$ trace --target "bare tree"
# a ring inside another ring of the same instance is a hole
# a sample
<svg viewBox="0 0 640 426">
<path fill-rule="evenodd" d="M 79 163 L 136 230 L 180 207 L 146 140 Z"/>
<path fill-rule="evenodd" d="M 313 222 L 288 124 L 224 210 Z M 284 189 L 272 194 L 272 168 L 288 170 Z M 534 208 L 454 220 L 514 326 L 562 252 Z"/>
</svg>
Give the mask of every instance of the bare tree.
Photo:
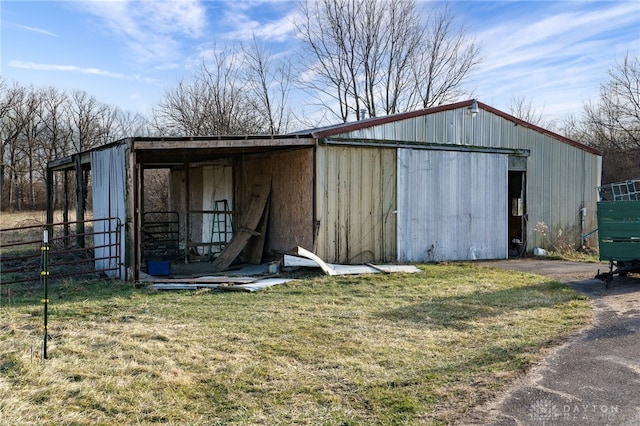
<svg viewBox="0 0 640 426">
<path fill-rule="evenodd" d="M 40 139 L 40 133 L 44 130 L 44 125 L 38 113 L 41 103 L 40 95 L 38 91 L 32 90 L 27 98 L 25 107 L 29 114 L 23 133 L 25 141 L 25 155 L 27 162 L 27 168 L 26 173 L 28 176 L 28 183 L 27 188 L 29 195 L 30 208 L 34 208 L 36 204 L 35 184 L 37 172 L 40 168 L 37 163 L 38 153 L 41 147 L 39 143 Z"/>
<path fill-rule="evenodd" d="M 176 88 L 167 91 L 158 107 L 154 112 L 154 126 L 158 133 L 169 135 L 228 135 L 248 133 L 264 133 L 266 126 L 262 116 L 256 112 L 248 98 L 246 88 L 241 78 L 242 64 L 238 57 L 228 50 L 220 50 L 215 53 L 210 64 L 203 61 L 191 82 L 181 81 Z"/>
<path fill-rule="evenodd" d="M 16 83 L 10 86 L 0 77 L 0 183 L 3 206 L 18 210 L 24 207 L 36 208 L 42 205 L 47 164 L 51 160 L 83 151 L 131 134 L 146 134 L 148 127 L 147 122 L 142 116 L 124 112 L 117 108 L 98 102 L 94 97 L 83 91 L 75 91 L 70 94 L 54 88 L 25 88 Z"/>
<path fill-rule="evenodd" d="M 533 106 L 532 101 L 523 96 L 524 97 L 512 97 L 509 104 L 509 113 L 518 118 L 529 123 L 542 127 L 550 127 L 549 123 L 545 122 L 544 112 L 544 108 L 538 111 Z"/>
<path fill-rule="evenodd" d="M 390 114 L 407 110 L 414 108 L 416 104 L 416 97 L 420 91 L 412 90 L 415 86 L 414 71 L 419 65 L 425 33 L 424 27 L 414 3 L 401 0 L 392 0 L 389 4 L 388 21 L 384 27 L 387 32 L 384 36 L 385 44 L 382 48 L 386 55 L 383 64 L 383 78 L 382 85 L 383 91 L 380 95 L 384 113 Z"/>
<path fill-rule="evenodd" d="M 310 89 L 325 107 L 334 113 L 341 121 L 346 122 L 352 114 L 359 115 L 360 107 L 359 87 L 356 78 L 361 71 L 361 63 L 357 60 L 355 27 L 354 22 L 358 8 L 365 1 L 351 0 L 326 0 L 312 1 L 306 0 L 301 6 L 304 21 L 297 24 L 309 56 L 310 68 L 306 73 L 307 77 L 303 77 L 302 82 L 306 88 Z M 337 110 L 333 107 L 337 102 Z"/>
<path fill-rule="evenodd" d="M 72 132 L 72 144 L 74 152 L 81 152 L 106 143 L 111 142 L 109 136 L 112 123 L 111 113 L 108 106 L 97 101 L 96 98 L 84 91 L 76 90 L 71 93 L 67 114 L 68 125 Z"/>
<path fill-rule="evenodd" d="M 5 173 L 7 162 L 5 158 L 5 152 L 8 146 L 10 146 L 21 130 L 21 125 L 17 125 L 14 115 L 15 109 L 22 101 L 25 94 L 25 89 L 20 87 L 15 84 L 9 87 L 4 79 L 0 78 L 0 169 L 0 192 L 3 188 Z"/>
<path fill-rule="evenodd" d="M 65 121 L 65 115 L 69 107 L 69 98 L 66 93 L 54 88 L 42 89 L 40 95 L 41 102 L 38 111 L 39 117 L 46 129 L 42 132 L 43 142 L 43 149 L 48 153 L 45 157 L 46 161 L 49 161 L 71 153 L 71 135 L 70 128 Z"/>
<path fill-rule="evenodd" d="M 3 172 L 8 171 L 8 203 L 9 207 L 22 210 L 22 195 L 26 187 L 25 177 L 29 172 L 30 150 L 26 135 L 28 134 L 35 112 L 35 105 L 33 91 L 14 85 L 6 92 L 4 104 L 11 106 L 4 108 L 0 130 L 2 137 Z"/>
<path fill-rule="evenodd" d="M 465 27 L 457 24 L 455 17 L 448 6 L 441 10 L 435 11 L 428 18 L 424 42 L 425 50 L 415 64 L 415 77 L 413 89 L 420 93 L 423 108 L 447 103 L 452 101 L 463 94 L 462 84 L 469 75 L 473 66 L 479 62 L 479 47 L 467 37 Z"/>
<path fill-rule="evenodd" d="M 585 104 L 585 115 L 591 131 L 599 145 L 620 149 L 633 147 L 640 148 L 640 61 L 638 57 L 630 57 L 626 55 L 622 63 L 618 63 L 608 72 L 609 80 L 601 85 L 599 102 L 595 104 Z"/>
<path fill-rule="evenodd" d="M 141 114 L 123 110 L 119 108 L 115 108 L 114 112 L 115 116 L 113 134 L 115 139 L 121 139 L 127 137 L 144 136 L 148 136 L 150 132 L 150 124 L 147 118 Z"/>
<path fill-rule="evenodd" d="M 313 92 L 323 106 L 331 110 L 338 119 L 346 122 L 352 116 L 361 117 L 362 108 L 371 116 L 376 116 L 379 111 L 387 114 L 409 110 L 418 107 L 427 107 L 453 100 L 462 93 L 462 84 L 478 60 L 478 47 L 466 36 L 464 27 L 457 24 L 449 8 L 434 12 L 426 22 L 421 19 L 415 0 L 306 0 L 301 5 L 303 20 L 297 24 L 305 47 L 308 70 L 303 73 L 302 85 Z"/>
<path fill-rule="evenodd" d="M 290 118 L 290 112 L 287 105 L 292 77 L 292 67 L 289 61 L 276 61 L 273 54 L 264 45 L 260 43 L 254 35 L 251 44 L 247 46 L 242 46 L 245 62 L 245 72 L 244 77 L 247 88 L 253 93 L 248 102 L 253 104 L 254 109 L 262 116 L 262 120 L 266 122 L 268 127 L 268 133 L 273 134 L 285 133 L 288 129 Z"/>
<path fill-rule="evenodd" d="M 600 149 L 603 154 L 603 174 L 602 178 L 605 183 L 640 178 L 640 61 L 638 57 L 632 57 L 627 54 L 621 63 L 616 63 L 608 72 L 608 80 L 601 84 L 599 102 L 585 105 L 583 133 L 588 135 L 590 144 Z"/>
</svg>

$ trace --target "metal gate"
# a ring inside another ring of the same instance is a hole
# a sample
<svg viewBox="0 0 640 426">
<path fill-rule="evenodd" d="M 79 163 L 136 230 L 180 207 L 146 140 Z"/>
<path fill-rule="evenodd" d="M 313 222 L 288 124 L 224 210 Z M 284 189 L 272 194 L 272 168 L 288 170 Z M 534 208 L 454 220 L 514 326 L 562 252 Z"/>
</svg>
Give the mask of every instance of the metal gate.
<svg viewBox="0 0 640 426">
<path fill-rule="evenodd" d="M 122 266 L 121 251 L 122 225 L 120 218 L 95 219 L 0 229 L 0 286 L 19 283 L 40 282 L 43 230 L 48 229 L 49 241 L 48 261 L 49 279 L 63 278 L 82 275 L 101 275 L 111 271 L 119 271 Z M 72 229 L 84 229 L 84 232 L 73 232 Z"/>
</svg>

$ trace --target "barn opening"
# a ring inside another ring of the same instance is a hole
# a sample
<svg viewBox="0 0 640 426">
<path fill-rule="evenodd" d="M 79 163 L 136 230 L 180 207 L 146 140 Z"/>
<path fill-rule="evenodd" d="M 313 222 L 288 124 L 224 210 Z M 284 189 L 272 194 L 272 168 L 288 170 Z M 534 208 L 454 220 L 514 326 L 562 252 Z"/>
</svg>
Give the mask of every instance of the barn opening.
<svg viewBox="0 0 640 426">
<path fill-rule="evenodd" d="M 526 167 L 527 157 L 522 157 L 510 156 L 509 161 L 508 184 L 508 203 L 507 207 L 508 213 L 509 257 L 513 257 L 520 256 L 526 248 L 526 220 L 527 216 L 526 209 L 526 196 L 525 192 L 526 184 Z"/>
</svg>

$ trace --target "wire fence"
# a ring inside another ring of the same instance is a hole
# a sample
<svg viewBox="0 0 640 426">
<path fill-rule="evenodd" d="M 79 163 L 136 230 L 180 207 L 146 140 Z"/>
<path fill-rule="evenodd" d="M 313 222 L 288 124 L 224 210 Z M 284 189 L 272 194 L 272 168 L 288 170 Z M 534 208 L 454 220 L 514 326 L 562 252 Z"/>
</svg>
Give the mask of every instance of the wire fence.
<svg viewBox="0 0 640 426">
<path fill-rule="evenodd" d="M 119 218 L 105 218 L 80 221 L 65 222 L 0 229 L 0 287 L 21 283 L 39 283 L 42 266 L 42 257 L 43 231 L 48 230 L 48 276 L 49 280 L 82 275 L 100 276 L 110 271 L 119 271 L 121 267 L 121 249 L 122 225 Z"/>
</svg>

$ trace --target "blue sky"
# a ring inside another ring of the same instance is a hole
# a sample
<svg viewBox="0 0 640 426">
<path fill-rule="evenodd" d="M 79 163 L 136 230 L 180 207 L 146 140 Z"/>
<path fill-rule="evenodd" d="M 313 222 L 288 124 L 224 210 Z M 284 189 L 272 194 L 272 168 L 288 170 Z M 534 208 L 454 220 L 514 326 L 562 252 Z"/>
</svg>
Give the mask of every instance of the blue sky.
<svg viewBox="0 0 640 426">
<path fill-rule="evenodd" d="M 188 79 L 194 67 L 215 46 L 248 41 L 253 33 L 261 40 L 271 45 L 272 51 L 293 57 L 297 46 L 294 21 L 297 13 L 296 3 L 282 0 L 245 1 L 151 0 L 47 1 L 5 0 L 0 3 L 1 25 L 0 56 L 0 74 L 6 80 L 28 85 L 84 90 L 103 102 L 136 112 L 147 113 L 160 101 L 165 90 L 174 87 L 181 78 Z M 513 97 L 524 97 L 548 118 L 562 118 L 571 113 L 580 114 L 584 103 L 598 98 L 600 85 L 606 78 L 607 71 L 628 52 L 635 56 L 640 56 L 640 0 L 628 1 L 470 1 L 453 1 L 449 3 L 458 19 L 467 25 L 468 34 L 482 45 L 482 63 L 474 67 L 468 87 L 480 101 L 506 111 Z M 418 1 L 420 8 L 425 14 L 437 3 Z M 293 97 L 292 102 L 301 102 L 302 97 Z"/>
</svg>

